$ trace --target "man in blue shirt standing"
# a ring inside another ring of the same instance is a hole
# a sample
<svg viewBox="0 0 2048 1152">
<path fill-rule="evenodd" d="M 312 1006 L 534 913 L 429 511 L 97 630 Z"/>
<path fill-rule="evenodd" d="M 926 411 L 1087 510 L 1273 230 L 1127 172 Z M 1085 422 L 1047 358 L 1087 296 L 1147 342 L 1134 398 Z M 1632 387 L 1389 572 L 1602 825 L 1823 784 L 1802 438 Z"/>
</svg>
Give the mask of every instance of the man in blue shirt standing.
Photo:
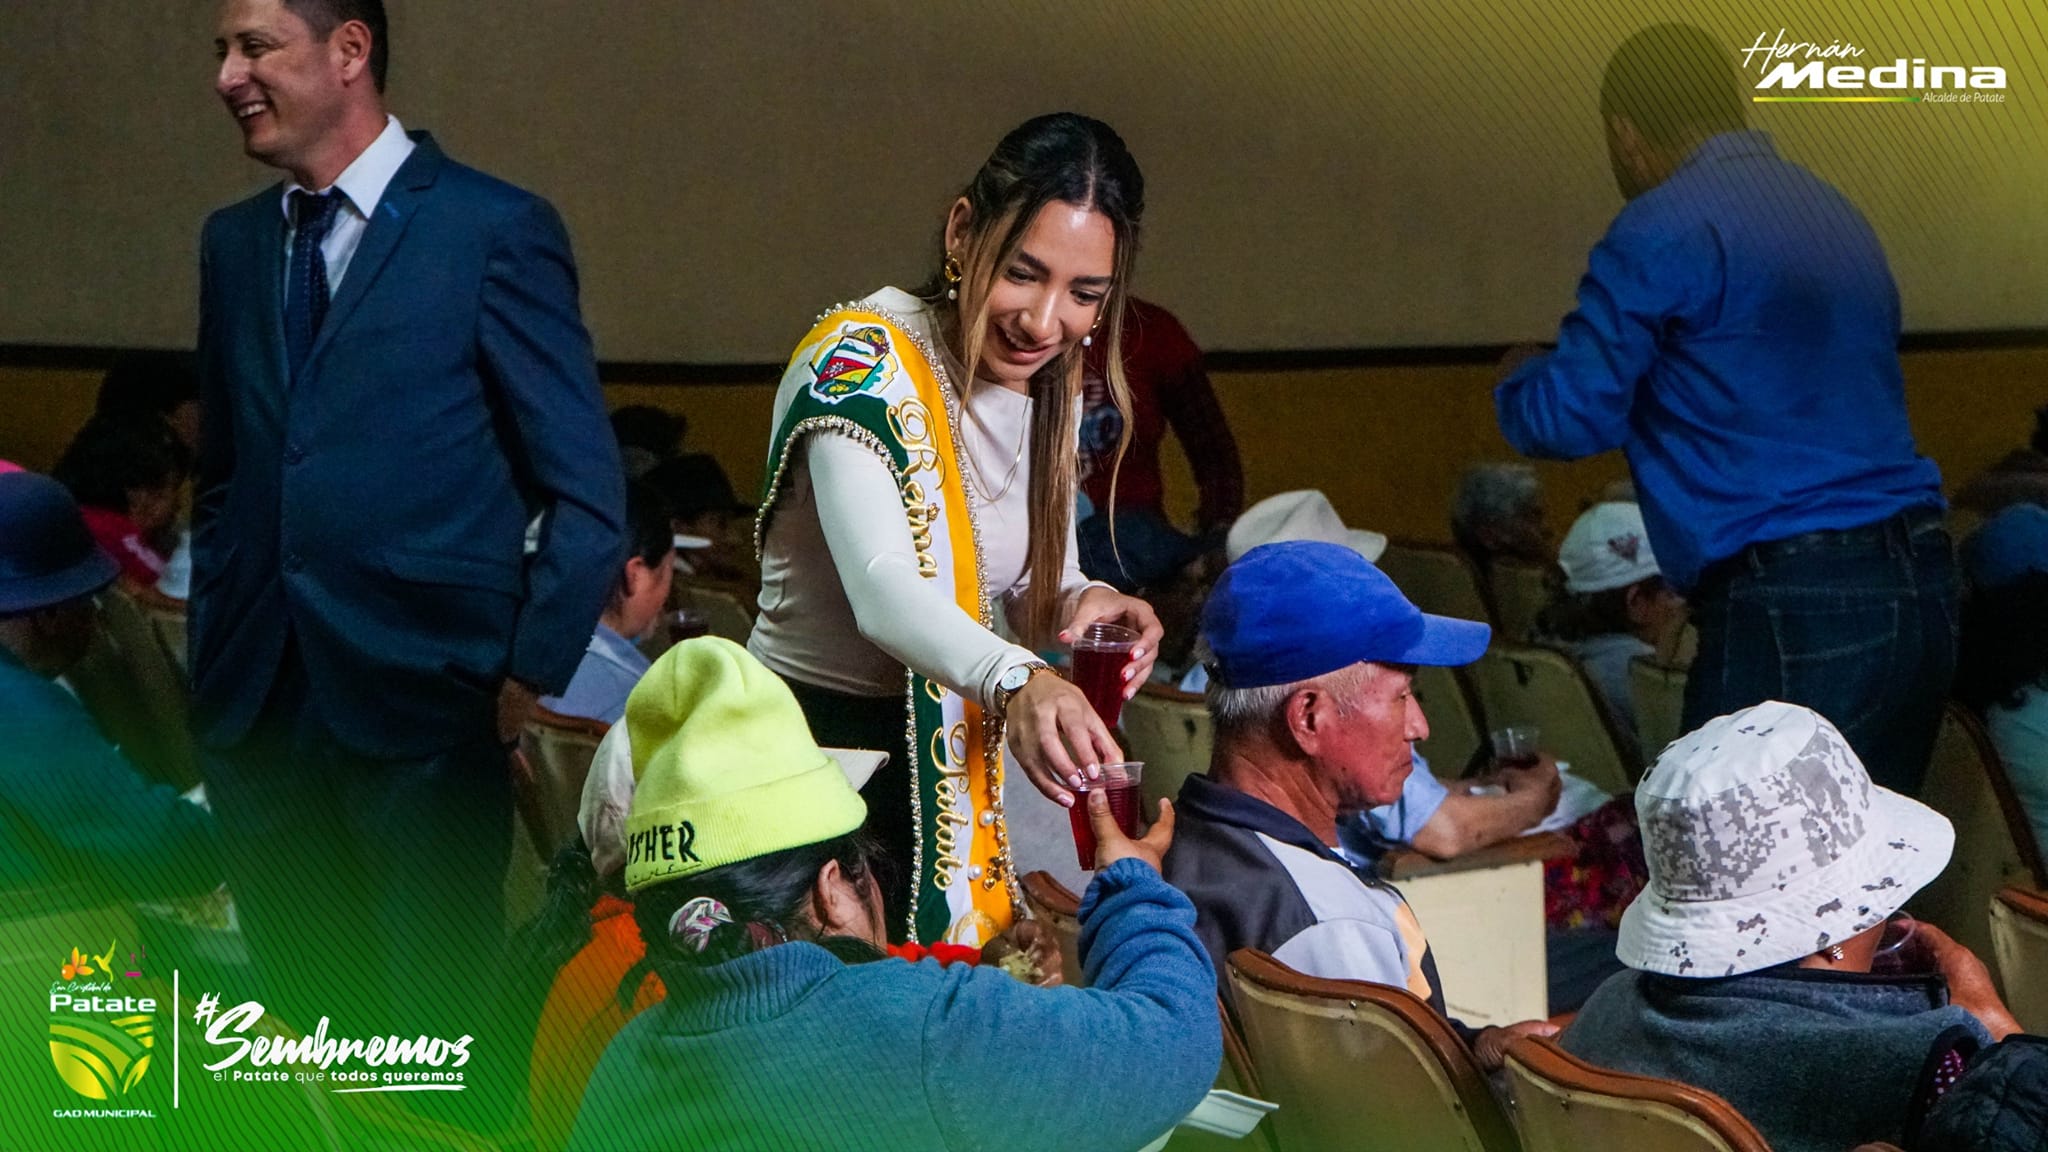
<svg viewBox="0 0 2048 1152">
<path fill-rule="evenodd" d="M 1526 455 L 1572 459 L 1621 448 L 1631 465 L 1651 540 L 1669 581 L 1691 599 L 1701 644 L 1687 686 L 1684 728 L 1771 698 L 1802 704 L 1827 716 L 1847 736 L 1880 785 L 1908 793 L 1918 790 L 1952 673 L 1956 577 L 1935 464 L 1918 454 L 1908 424 L 1896 347 L 1900 326 L 1898 295 L 1878 238 L 1859 212 L 1834 187 L 1778 156 L 1768 135 L 1745 129 L 1745 105 L 1732 55 L 1699 29 L 1662 24 L 1632 36 L 1608 63 L 1600 103 L 1616 180 L 1628 202 L 1594 250 L 1554 352 L 1511 364 L 1495 395 L 1503 435 Z"/>
</svg>

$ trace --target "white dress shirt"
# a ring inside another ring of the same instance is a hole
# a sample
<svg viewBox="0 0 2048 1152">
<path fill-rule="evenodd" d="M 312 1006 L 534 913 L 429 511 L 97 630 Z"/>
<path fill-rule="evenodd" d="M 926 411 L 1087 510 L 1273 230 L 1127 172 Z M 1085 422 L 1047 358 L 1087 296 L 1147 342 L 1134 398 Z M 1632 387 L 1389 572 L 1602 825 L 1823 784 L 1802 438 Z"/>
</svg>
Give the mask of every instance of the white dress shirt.
<svg viewBox="0 0 2048 1152">
<path fill-rule="evenodd" d="M 320 247 L 326 264 L 330 299 L 337 290 L 375 210 L 391 180 L 416 147 L 395 116 L 388 116 L 385 128 L 329 186 L 343 195 L 343 200 Z M 296 191 L 328 191 L 306 189 L 295 181 L 286 184 L 280 204 L 288 228 L 284 247 L 285 275 L 289 275 L 291 246 L 295 231 L 291 197 Z"/>
</svg>

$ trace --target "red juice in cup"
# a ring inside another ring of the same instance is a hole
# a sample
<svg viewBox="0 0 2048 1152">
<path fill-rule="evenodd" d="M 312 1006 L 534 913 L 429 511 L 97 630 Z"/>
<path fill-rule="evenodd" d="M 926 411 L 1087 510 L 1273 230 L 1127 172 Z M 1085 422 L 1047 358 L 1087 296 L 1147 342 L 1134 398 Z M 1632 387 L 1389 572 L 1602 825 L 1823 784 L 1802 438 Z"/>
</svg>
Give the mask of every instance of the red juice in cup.
<svg viewBox="0 0 2048 1152">
<path fill-rule="evenodd" d="M 1075 789 L 1075 804 L 1070 810 L 1070 820 L 1077 850 L 1077 859 L 1081 869 L 1091 871 L 1096 869 L 1096 840 L 1087 809 L 1087 792 L 1098 789 L 1106 792 L 1112 817 L 1125 836 L 1136 838 L 1141 797 L 1142 762 L 1128 762 L 1101 765 L 1101 779 L 1084 778 L 1082 787 Z"/>
<path fill-rule="evenodd" d="M 1541 758 L 1538 743 L 1539 729 L 1529 725 L 1517 725 L 1498 729 L 1490 735 L 1497 765 L 1503 769 L 1524 768 L 1533 768 Z"/>
<path fill-rule="evenodd" d="M 1087 626 L 1073 644 L 1072 678 L 1107 727 L 1116 728 L 1124 701 L 1124 673 L 1138 639 L 1138 632 L 1116 624 L 1097 623 Z"/>
</svg>

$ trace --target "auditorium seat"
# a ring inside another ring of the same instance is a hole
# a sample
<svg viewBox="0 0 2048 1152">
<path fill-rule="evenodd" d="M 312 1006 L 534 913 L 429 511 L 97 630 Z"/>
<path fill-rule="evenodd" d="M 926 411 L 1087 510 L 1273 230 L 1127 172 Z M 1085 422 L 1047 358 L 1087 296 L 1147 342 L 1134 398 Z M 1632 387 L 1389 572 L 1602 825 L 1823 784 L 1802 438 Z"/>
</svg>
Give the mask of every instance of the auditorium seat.
<svg viewBox="0 0 2048 1152">
<path fill-rule="evenodd" d="M 1236 1011 L 1262 1097 L 1280 1106 L 1267 1120 L 1282 1150 L 1311 1149 L 1321 1152 L 1514 1152 L 1517 1142 L 1469 1048 L 1431 1007 L 1405 990 L 1361 981 L 1321 979 L 1298 972 L 1255 949 L 1238 949 L 1226 962 Z"/>
<path fill-rule="evenodd" d="M 1141 783 L 1146 812 L 1156 812 L 1158 798 L 1175 799 L 1186 776 L 1207 772 L 1213 748 L 1213 727 L 1203 696 L 1148 682 L 1124 705 L 1120 725 L 1130 757 L 1147 765 Z"/>
<path fill-rule="evenodd" d="M 1525 1152 L 1587 1152 L 1594 1149 L 1625 1149 L 1629 1152 L 1770 1152 L 1769 1146 L 1754 1126 L 1718 1095 L 1675 1081 L 1627 1074 L 1596 1067 L 1568 1054 L 1551 1039 L 1528 1037 L 1509 1046 L 1504 1068 L 1510 1088 L 1511 1112 Z"/>
<path fill-rule="evenodd" d="M 1437 666 L 1417 666 L 1413 675 L 1413 690 L 1431 730 L 1428 738 L 1416 743 L 1416 748 L 1428 761 L 1434 774 L 1444 779 L 1457 779 L 1488 740 L 1488 730 L 1475 698 L 1461 670 Z"/>
<path fill-rule="evenodd" d="M 1468 669 L 1488 725 L 1497 728 L 1531 724 L 1540 730 L 1538 743 L 1541 750 L 1570 765 L 1574 774 L 1615 795 L 1631 791 L 1643 768 L 1626 752 L 1582 667 L 1569 654 L 1544 646 L 1496 643 Z"/>
<path fill-rule="evenodd" d="M 1681 735 L 1684 698 L 1688 672 L 1685 668 L 1660 663 L 1654 657 L 1644 656 L 1633 659 L 1630 664 L 1630 690 L 1636 714 L 1637 738 L 1645 763 L 1653 763 L 1665 747 Z"/>
<path fill-rule="evenodd" d="M 610 726 L 600 721 L 560 714 L 537 707 L 521 733 L 520 749 L 533 770 L 533 785 L 542 823 L 534 847 L 543 859 L 551 859 L 554 852 L 576 832 L 576 820 L 585 780 L 599 743 Z"/>
<path fill-rule="evenodd" d="M 1494 617 L 1498 621 L 1497 639 L 1523 643 L 1532 638 L 1539 618 L 1555 597 L 1555 586 L 1562 578 L 1554 575 L 1552 566 L 1505 559 L 1494 562 L 1492 569 L 1492 586 Z"/>
<path fill-rule="evenodd" d="M 85 658 L 64 676 L 107 735 L 143 774 L 184 791 L 200 782 L 196 749 L 190 735 L 185 675 L 166 650 L 148 616 L 132 592 L 116 584 L 101 596 L 100 624 Z"/>
<path fill-rule="evenodd" d="M 1390 543 L 1377 565 L 1416 606 L 1429 613 L 1479 621 L 1494 622 L 1476 572 L 1471 562 L 1461 551 L 1448 545 L 1407 542 Z"/>
<path fill-rule="evenodd" d="M 1919 799 L 1950 819 L 1955 829 L 1955 846 L 1947 869 L 1918 893 L 1907 910 L 1936 925 L 1981 958 L 1994 954 L 1989 911 L 1994 896 L 2009 884 L 2048 890 L 2039 847 L 2007 778 L 2003 763 L 1975 715 L 1959 704 L 1951 703 L 1944 714 Z"/>
</svg>

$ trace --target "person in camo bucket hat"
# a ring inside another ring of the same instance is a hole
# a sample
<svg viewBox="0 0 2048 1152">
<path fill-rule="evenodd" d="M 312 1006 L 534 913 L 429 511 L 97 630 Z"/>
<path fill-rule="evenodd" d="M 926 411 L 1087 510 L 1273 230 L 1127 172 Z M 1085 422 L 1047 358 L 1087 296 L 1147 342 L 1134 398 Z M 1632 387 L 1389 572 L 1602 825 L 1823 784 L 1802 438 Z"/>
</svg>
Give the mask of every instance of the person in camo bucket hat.
<svg viewBox="0 0 2048 1152">
<path fill-rule="evenodd" d="M 1623 1071 L 1681 1081 L 1727 1098 L 1779 1152 L 1836 1152 L 1875 1140 L 1906 1146 L 1928 1106 L 1960 1074 L 1971 1051 L 2018 1030 L 1981 961 L 1932 924 L 1886 920 L 1942 872 L 1955 842 L 1949 820 L 1925 806 L 1875 784 L 1836 726 L 1808 708 L 1772 701 L 1715 719 L 1669 746 L 1635 792 L 1651 882 L 1622 917 L 1616 957 L 1629 968 L 1603 982 L 1560 1038 L 1561 1047 L 1582 1059 Z"/>
<path fill-rule="evenodd" d="M 1649 886 L 1622 917 L 1616 955 L 1631 968 L 1682 976 L 1734 976 L 1794 960 L 1836 945 L 1881 923 L 1947 866 L 1955 836 L 1949 820 L 1918 802 L 1873 784 L 1859 759 L 1833 725 L 1809 708 L 1768 702 L 1714 720 L 1670 745 L 1635 791 L 1650 876 Z"/>
</svg>

